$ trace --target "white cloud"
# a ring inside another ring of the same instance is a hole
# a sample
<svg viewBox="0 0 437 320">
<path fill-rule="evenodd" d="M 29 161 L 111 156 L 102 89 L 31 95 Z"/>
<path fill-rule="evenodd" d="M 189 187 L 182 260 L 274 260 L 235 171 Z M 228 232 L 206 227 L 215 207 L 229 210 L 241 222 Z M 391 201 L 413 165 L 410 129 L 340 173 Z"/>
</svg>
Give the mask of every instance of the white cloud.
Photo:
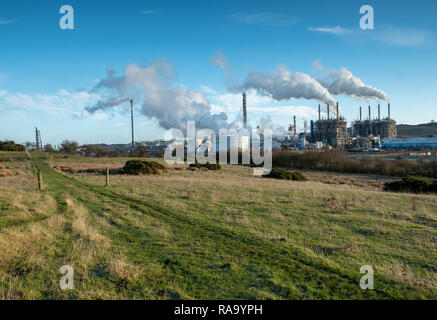
<svg viewBox="0 0 437 320">
<path fill-rule="evenodd" d="M 101 99 L 101 95 L 96 93 L 91 93 L 83 91 L 72 92 L 62 89 L 53 94 L 43 94 L 39 93 L 35 94 L 15 93 L 9 93 L 3 90 L 0 95 L 0 106 L 10 110 L 18 110 L 44 112 L 57 115 L 62 114 L 73 115 L 78 116 L 85 107 Z"/>
<path fill-rule="evenodd" d="M 339 26 L 335 26 L 337 27 L 309 27 L 308 29 L 311 31 L 319 32 L 324 33 L 329 33 L 337 35 L 339 35 L 351 33 L 351 31 L 347 29 L 345 29 Z"/>
<path fill-rule="evenodd" d="M 220 105 L 216 104 L 211 104 L 211 112 L 214 113 L 219 113 L 228 111 L 230 110 L 226 110 L 226 108 Z"/>
<path fill-rule="evenodd" d="M 333 27 L 309 27 L 308 30 L 316 32 L 333 34 L 338 36 L 347 37 L 355 37 L 361 39 L 366 39 L 379 42 L 391 46 L 401 46 L 414 47 L 423 45 L 429 42 L 434 38 L 434 34 L 428 30 L 409 27 L 403 27 L 388 25 L 383 25 L 372 30 L 348 29 L 339 26 Z"/>
<path fill-rule="evenodd" d="M 4 25 L 13 23 L 16 21 L 14 20 L 0 20 L 0 25 Z"/>
<path fill-rule="evenodd" d="M 423 45 L 428 42 L 433 38 L 433 33 L 430 31 L 421 29 L 406 27 L 383 26 L 380 28 L 374 29 L 368 36 L 372 39 L 378 41 L 382 43 L 394 46 L 407 46 L 412 47 L 419 46 Z"/>
<path fill-rule="evenodd" d="M 204 85 L 200 87 L 202 91 L 206 94 L 213 95 L 218 93 L 217 91 L 206 85 Z"/>
<path fill-rule="evenodd" d="M 290 26 L 299 23 L 301 19 L 294 17 L 290 17 L 283 14 L 275 13 L 259 13 L 251 14 L 239 13 L 235 13 L 228 16 L 229 18 L 235 22 L 243 24 L 253 24 L 266 26 L 279 27 Z"/>
</svg>

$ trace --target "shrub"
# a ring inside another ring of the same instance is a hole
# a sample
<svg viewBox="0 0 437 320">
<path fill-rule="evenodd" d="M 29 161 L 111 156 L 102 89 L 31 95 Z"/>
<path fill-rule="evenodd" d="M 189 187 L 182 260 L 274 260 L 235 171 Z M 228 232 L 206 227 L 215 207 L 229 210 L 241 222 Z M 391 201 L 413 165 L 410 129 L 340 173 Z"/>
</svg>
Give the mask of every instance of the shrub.
<svg viewBox="0 0 437 320">
<path fill-rule="evenodd" d="M 17 144 L 13 141 L 0 141 L 0 151 L 16 151 L 23 152 L 26 150 L 24 146 L 22 145 Z"/>
<path fill-rule="evenodd" d="M 137 175 L 150 174 L 159 174 L 165 171 L 166 171 L 166 167 L 163 165 L 159 163 L 154 161 L 140 160 L 128 160 L 123 168 L 123 172 L 127 174 Z"/>
<path fill-rule="evenodd" d="M 76 154 L 79 146 L 78 142 L 74 141 L 64 140 L 61 144 L 61 148 L 62 152 L 70 154 Z"/>
<path fill-rule="evenodd" d="M 437 193 L 437 179 L 418 176 L 408 176 L 401 179 L 403 180 L 385 183 L 384 188 L 385 191 L 403 192 L 424 193 Z"/>
<path fill-rule="evenodd" d="M 425 161 L 421 162 L 402 159 L 388 160 L 375 159 L 365 156 L 361 159 L 350 157 L 347 153 L 336 151 L 307 151 L 303 152 L 289 151 L 283 151 L 281 152 L 273 152 L 273 166 L 278 167 L 338 172 L 399 176 L 407 176 L 411 175 L 422 176 L 437 178 L 437 161 L 433 160 Z"/>
<path fill-rule="evenodd" d="M 296 172 L 279 168 L 272 168 L 271 172 L 267 175 L 263 177 L 280 179 L 285 180 L 303 181 L 307 180 L 305 176 L 298 172 Z"/>
<path fill-rule="evenodd" d="M 205 164 L 201 164 L 196 160 L 194 164 L 190 164 L 189 167 L 192 168 L 204 168 L 208 170 L 220 170 L 221 168 L 220 164 L 219 163 L 211 164 L 208 162 Z"/>
</svg>

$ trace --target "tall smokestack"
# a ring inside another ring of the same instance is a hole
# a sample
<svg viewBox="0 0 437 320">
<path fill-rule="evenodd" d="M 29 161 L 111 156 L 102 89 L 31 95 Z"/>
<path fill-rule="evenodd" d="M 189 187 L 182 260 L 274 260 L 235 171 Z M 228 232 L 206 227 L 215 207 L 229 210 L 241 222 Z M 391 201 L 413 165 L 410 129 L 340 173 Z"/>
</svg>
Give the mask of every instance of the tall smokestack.
<svg viewBox="0 0 437 320">
<path fill-rule="evenodd" d="M 390 103 L 388 103 L 388 119 L 390 119 Z"/>
<path fill-rule="evenodd" d="M 368 108 L 369 116 L 369 122 L 371 119 L 371 107 L 369 104 Z"/>
<path fill-rule="evenodd" d="M 297 132 L 296 121 L 296 116 L 293 116 L 293 130 L 295 136 Z"/>
<path fill-rule="evenodd" d="M 337 120 L 339 120 L 339 104 L 337 101 L 336 106 Z"/>
<path fill-rule="evenodd" d="M 134 126 L 133 109 L 133 100 L 131 97 L 130 101 L 131 105 L 131 121 L 132 137 L 132 150 L 133 150 L 135 145 L 134 138 Z"/>
<path fill-rule="evenodd" d="M 314 121 L 312 120 L 310 120 L 310 124 L 311 136 L 311 143 L 314 143 L 315 142 L 314 131 Z"/>
<path fill-rule="evenodd" d="M 246 130 L 247 126 L 247 109 L 246 94 L 247 93 L 243 92 L 243 126 Z"/>
<path fill-rule="evenodd" d="M 362 109 L 361 105 L 359 111 L 360 109 L 360 118 L 359 118 L 361 123 L 362 119 Z"/>
<path fill-rule="evenodd" d="M 318 108 L 318 118 L 320 122 L 321 120 L 321 108 L 319 103 Z"/>
<path fill-rule="evenodd" d="M 329 104 L 327 104 L 327 118 L 329 121 L 330 117 L 330 111 Z"/>
<path fill-rule="evenodd" d="M 378 120 L 380 121 L 381 120 L 380 113 L 380 104 L 378 104 Z"/>
</svg>

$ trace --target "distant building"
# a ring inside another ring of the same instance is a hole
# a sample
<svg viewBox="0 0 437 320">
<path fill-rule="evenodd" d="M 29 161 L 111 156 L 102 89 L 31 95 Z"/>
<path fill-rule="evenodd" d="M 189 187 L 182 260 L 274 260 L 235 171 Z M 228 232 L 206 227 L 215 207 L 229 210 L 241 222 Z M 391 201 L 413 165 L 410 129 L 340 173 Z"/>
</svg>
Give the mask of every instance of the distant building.
<svg viewBox="0 0 437 320">
<path fill-rule="evenodd" d="M 339 117 L 338 119 L 319 120 L 314 123 L 314 137 L 316 142 L 319 141 L 323 143 L 323 145 L 329 145 L 335 148 L 342 148 L 346 145 L 347 129 L 346 130 L 347 124 L 343 117 Z"/>
<path fill-rule="evenodd" d="M 369 105 L 368 114 L 368 119 L 364 120 L 362 118 L 362 109 L 360 106 L 360 113 L 359 120 L 355 121 L 352 126 L 353 136 L 358 137 L 370 137 L 372 136 L 384 138 L 396 138 L 398 134 L 397 129 L 397 125 L 395 120 L 390 118 L 390 104 L 388 104 L 388 117 L 381 119 L 380 105 L 378 103 L 378 117 L 372 120 L 371 113 L 371 108 Z"/>
<path fill-rule="evenodd" d="M 432 137 L 428 138 L 422 137 L 417 137 L 413 138 L 400 138 L 386 139 L 382 139 L 382 146 L 385 148 L 423 148 L 421 147 L 430 148 L 437 148 L 437 137 Z"/>
<path fill-rule="evenodd" d="M 396 121 L 392 119 L 385 118 L 383 119 L 356 121 L 353 124 L 353 135 L 361 137 L 378 136 L 382 138 L 397 138 L 397 128 Z"/>
<path fill-rule="evenodd" d="M 311 135 L 313 135 L 314 142 L 322 142 L 323 145 L 328 145 L 338 149 L 342 149 L 346 146 L 347 132 L 347 123 L 344 117 L 341 117 L 340 114 L 338 103 L 336 105 L 336 118 L 331 118 L 329 109 L 329 105 L 327 105 L 327 119 L 322 119 L 321 116 L 320 104 L 318 108 L 319 116 L 319 120 L 314 123 L 314 129 L 311 123 Z"/>
</svg>

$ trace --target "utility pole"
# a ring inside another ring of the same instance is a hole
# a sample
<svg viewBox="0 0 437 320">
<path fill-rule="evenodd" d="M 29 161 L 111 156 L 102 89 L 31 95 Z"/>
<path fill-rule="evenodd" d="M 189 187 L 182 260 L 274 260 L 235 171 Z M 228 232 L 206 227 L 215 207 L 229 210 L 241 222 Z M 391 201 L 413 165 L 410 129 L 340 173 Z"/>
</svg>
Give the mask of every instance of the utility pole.
<svg viewBox="0 0 437 320">
<path fill-rule="evenodd" d="M 130 101 L 131 105 L 131 121 L 132 137 L 132 151 L 133 151 L 135 146 L 134 137 L 134 127 L 133 110 L 133 100 L 131 97 Z"/>
</svg>

